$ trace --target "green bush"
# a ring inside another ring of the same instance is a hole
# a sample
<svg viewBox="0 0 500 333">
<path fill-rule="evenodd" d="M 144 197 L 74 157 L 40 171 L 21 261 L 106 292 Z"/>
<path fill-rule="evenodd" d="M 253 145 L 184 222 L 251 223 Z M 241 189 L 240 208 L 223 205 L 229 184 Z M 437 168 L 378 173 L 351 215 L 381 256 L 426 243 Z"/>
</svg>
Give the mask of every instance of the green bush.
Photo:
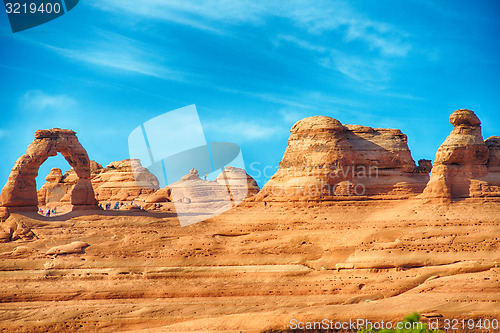
<svg viewBox="0 0 500 333">
<path fill-rule="evenodd" d="M 363 328 L 357 331 L 360 333 L 442 333 L 442 331 L 428 329 L 427 324 L 421 323 L 421 328 L 409 329 L 383 329 L 379 330 L 373 329 L 367 329 Z M 419 313 L 413 313 L 413 314 L 406 316 L 402 322 L 404 327 L 410 326 L 414 327 L 414 323 L 419 323 L 420 317 Z"/>
</svg>

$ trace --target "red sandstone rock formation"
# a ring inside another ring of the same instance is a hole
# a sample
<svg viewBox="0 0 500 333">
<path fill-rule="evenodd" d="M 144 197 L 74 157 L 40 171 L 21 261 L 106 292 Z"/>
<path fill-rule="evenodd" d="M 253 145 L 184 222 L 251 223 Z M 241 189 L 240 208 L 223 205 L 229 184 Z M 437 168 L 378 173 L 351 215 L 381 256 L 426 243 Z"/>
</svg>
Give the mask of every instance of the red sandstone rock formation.
<svg viewBox="0 0 500 333">
<path fill-rule="evenodd" d="M 79 179 L 73 168 L 72 168 L 63 175 L 60 168 L 53 168 L 46 178 L 46 182 L 38 191 L 38 200 L 39 206 L 49 205 L 50 206 L 67 205 L 71 204 L 71 191 Z M 103 169 L 101 165 L 91 159 L 90 164 L 91 180 Z"/>
<path fill-rule="evenodd" d="M 100 201 L 129 201 L 137 199 L 140 195 L 149 195 L 157 190 L 159 184 L 157 178 L 141 165 L 139 160 L 124 160 L 110 163 L 105 169 L 95 161 L 91 161 L 91 179 L 92 185 L 96 198 Z M 71 194 L 69 190 L 74 186 L 78 178 L 74 169 L 69 169 L 56 184 L 55 182 L 58 178 L 53 178 L 53 169 L 46 180 L 48 181 L 39 191 L 39 205 L 52 203 L 63 204 L 69 203 Z"/>
<path fill-rule="evenodd" d="M 408 197 L 422 192 L 429 178 L 426 163 L 417 168 L 408 148 L 406 135 L 395 129 L 385 129 L 354 125 L 342 125 L 338 120 L 322 115 L 301 120 L 292 127 L 288 145 L 278 171 L 263 188 L 255 200 L 274 200 L 278 201 L 301 200 L 334 200 L 344 197 L 362 197 L 382 195 L 392 197 Z"/>
<path fill-rule="evenodd" d="M 144 200 L 149 203 L 154 203 L 170 201 L 189 203 L 206 203 L 220 201 L 233 201 L 238 203 L 248 197 L 256 195 L 260 190 L 255 180 L 242 169 L 228 166 L 218 176 L 215 181 L 202 180 L 199 176 L 197 169 L 191 169 L 189 174 L 185 175 L 177 182 L 170 184 L 168 187 L 160 189 Z"/>
<path fill-rule="evenodd" d="M 256 182 L 252 177 L 247 174 L 245 170 L 238 168 L 226 166 L 222 173 L 217 176 L 216 180 L 218 184 L 224 185 L 229 188 L 233 195 L 239 198 L 243 198 L 251 197 L 257 194 L 260 190 L 260 189 Z"/>
<path fill-rule="evenodd" d="M 50 172 L 46 177 L 45 180 L 50 183 L 59 183 L 62 179 L 63 177 L 61 169 L 57 168 L 52 168 Z"/>
<path fill-rule="evenodd" d="M 486 165 L 488 174 L 483 180 L 487 185 L 482 187 L 481 194 L 485 196 L 500 196 L 500 136 L 493 136 L 484 141 L 489 150 L 489 157 L 488 162 Z"/>
<path fill-rule="evenodd" d="M 160 189 L 147 197 L 145 200 L 146 203 L 160 203 L 169 202 L 172 200 L 171 193 L 171 189 L 167 187 Z"/>
<path fill-rule="evenodd" d="M 37 192 L 38 198 L 38 202 L 39 206 L 43 206 L 52 203 L 59 203 L 63 197 L 67 197 L 66 204 L 70 204 L 71 198 L 71 190 L 76 183 L 77 177 L 75 172 L 75 180 L 70 183 L 66 182 L 62 182 L 63 178 L 61 169 L 57 168 L 53 168 L 50 172 L 45 179 L 47 181 Z"/>
<path fill-rule="evenodd" d="M 91 180 L 96 193 L 96 196 L 99 201 L 130 201 L 135 199 L 142 195 L 148 195 L 159 189 L 159 181 L 148 169 L 143 167 L 138 159 L 127 159 L 127 160 L 112 162 Z"/>
<path fill-rule="evenodd" d="M 481 122 L 473 111 L 462 109 L 453 112 L 450 117 L 450 122 L 455 127 L 437 151 L 429 182 L 422 196 L 424 198 L 438 198 L 445 199 L 492 196 L 500 196 L 499 137 L 491 137 L 485 142 L 481 134 Z"/>
<path fill-rule="evenodd" d="M 26 154 L 20 157 L 16 162 L 12 170 L 7 183 L 1 193 L 0 198 L 3 208 L 1 212 L 3 216 L 8 216 L 9 212 L 22 211 L 37 211 L 38 201 L 35 178 L 37 177 L 39 167 L 51 156 L 56 156 L 59 151 L 74 169 L 77 176 L 76 182 L 71 191 L 71 204 L 76 208 L 95 207 L 97 203 L 95 199 L 90 180 L 90 162 L 87 153 L 78 140 L 74 131 L 55 128 L 50 130 L 38 130 L 35 134 L 35 140 L 28 146 Z M 55 174 L 51 174 L 49 178 L 52 182 L 56 180 Z"/>
</svg>

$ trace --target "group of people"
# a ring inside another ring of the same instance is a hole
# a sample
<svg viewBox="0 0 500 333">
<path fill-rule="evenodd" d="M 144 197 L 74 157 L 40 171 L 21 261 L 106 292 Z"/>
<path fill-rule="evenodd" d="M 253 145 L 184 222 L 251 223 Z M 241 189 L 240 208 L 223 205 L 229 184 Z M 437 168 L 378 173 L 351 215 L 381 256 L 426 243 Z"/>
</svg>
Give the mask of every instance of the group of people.
<svg viewBox="0 0 500 333">
<path fill-rule="evenodd" d="M 113 204 L 108 202 L 104 206 L 101 202 L 98 207 L 104 210 L 111 210 L 112 205 Z M 120 209 L 121 206 L 127 206 L 127 204 L 125 204 L 122 202 L 115 202 L 114 207 L 113 205 L 113 210 L 117 210 Z M 163 206 L 159 203 L 155 203 L 154 205 L 154 209 L 159 209 Z M 146 209 L 142 206 L 138 206 L 139 209 L 144 210 Z M 134 203 L 132 200 L 130 203 L 131 206 L 135 204 Z"/>
<path fill-rule="evenodd" d="M 99 207 L 100 208 L 104 210 L 110 210 L 112 205 L 111 203 L 107 203 L 103 206 L 100 202 Z M 113 209 L 116 210 L 118 210 L 123 204 L 124 203 L 116 202 L 114 205 Z"/>
<path fill-rule="evenodd" d="M 57 207 L 55 207 L 51 209 L 47 207 L 47 208 L 44 212 L 44 208 L 39 208 L 38 213 L 47 217 L 53 216 L 57 215 Z M 110 210 L 112 205 L 113 204 L 108 202 L 104 206 L 101 202 L 98 207 L 104 210 Z M 113 210 L 116 210 L 121 209 L 119 208 L 125 204 L 122 202 L 115 202 L 114 207 L 113 205 Z M 159 209 L 163 206 L 159 203 L 155 203 L 154 205 L 154 209 Z M 143 206 L 139 206 L 140 210 L 145 210 Z M 134 204 L 132 200 L 130 204 L 130 206 Z"/>
<path fill-rule="evenodd" d="M 53 216 L 57 215 L 57 207 L 55 207 L 51 209 L 47 207 L 46 211 L 45 209 L 45 214 L 44 214 L 44 210 L 41 208 L 39 208 L 38 212 L 40 215 L 45 215 L 47 217 Z"/>
</svg>

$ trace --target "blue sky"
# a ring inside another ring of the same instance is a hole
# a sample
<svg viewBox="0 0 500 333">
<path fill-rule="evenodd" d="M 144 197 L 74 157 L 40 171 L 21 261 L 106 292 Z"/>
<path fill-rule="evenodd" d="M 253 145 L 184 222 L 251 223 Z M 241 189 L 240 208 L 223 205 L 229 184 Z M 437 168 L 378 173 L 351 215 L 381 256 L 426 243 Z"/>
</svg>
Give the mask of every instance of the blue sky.
<svg viewBox="0 0 500 333">
<path fill-rule="evenodd" d="M 145 121 L 169 111 L 196 103 L 207 141 L 229 141 L 241 146 L 248 172 L 263 185 L 276 169 L 286 147 L 290 126 L 304 117 L 316 115 L 331 116 L 346 124 L 360 124 L 375 127 L 400 128 L 409 138 L 409 145 L 414 159 L 433 159 L 436 150 L 452 129 L 447 118 L 454 109 L 465 108 L 473 109 L 483 122 L 483 136 L 500 135 L 500 44 L 498 39 L 500 8 L 499 1 L 442 1 L 420 0 L 315 1 L 177 0 L 81 0 L 78 6 L 62 17 L 36 28 L 12 34 L 5 11 L 0 14 L 0 79 L 0 118 L 0 183 L 4 184 L 16 159 L 23 154 L 37 129 L 58 127 L 74 129 L 91 158 L 104 165 L 116 160 L 128 158 L 127 138 L 131 131 Z M 67 170 L 70 166 L 60 157 L 52 157 L 39 170 L 43 178 L 52 166 Z M 261 173 L 267 165 L 267 176 Z"/>
</svg>

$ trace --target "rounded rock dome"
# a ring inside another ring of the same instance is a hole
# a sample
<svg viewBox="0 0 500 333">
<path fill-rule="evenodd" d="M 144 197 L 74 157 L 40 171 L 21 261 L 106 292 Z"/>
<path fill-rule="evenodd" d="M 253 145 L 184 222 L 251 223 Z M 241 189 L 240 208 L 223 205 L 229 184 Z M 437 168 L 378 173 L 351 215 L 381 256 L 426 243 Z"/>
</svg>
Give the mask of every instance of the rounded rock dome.
<svg viewBox="0 0 500 333">
<path fill-rule="evenodd" d="M 341 122 L 333 118 L 325 116 L 312 116 L 314 117 L 309 117 L 301 120 L 294 124 L 291 129 L 292 133 L 304 132 L 315 131 L 323 131 L 334 130 L 341 131 L 345 130 L 345 129 Z"/>
<path fill-rule="evenodd" d="M 479 119 L 475 114 L 473 111 L 465 109 L 461 109 L 453 112 L 450 116 L 450 123 L 454 126 L 464 125 L 471 126 L 477 126 L 481 124 L 480 120 Z"/>
</svg>

